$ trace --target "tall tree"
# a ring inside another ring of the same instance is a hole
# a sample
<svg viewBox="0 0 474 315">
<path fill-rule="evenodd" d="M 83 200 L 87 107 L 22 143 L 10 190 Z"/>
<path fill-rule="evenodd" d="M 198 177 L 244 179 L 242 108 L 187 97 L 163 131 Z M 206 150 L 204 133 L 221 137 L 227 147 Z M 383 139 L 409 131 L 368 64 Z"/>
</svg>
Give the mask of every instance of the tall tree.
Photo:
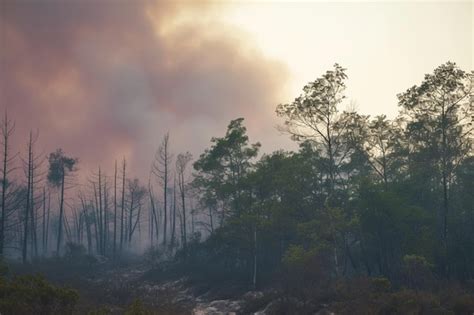
<svg viewBox="0 0 474 315">
<path fill-rule="evenodd" d="M 2 188 L 1 202 L 0 227 L 0 258 L 3 257 L 5 241 L 5 232 L 7 212 L 6 204 L 7 196 L 7 191 L 10 185 L 9 178 L 10 173 L 15 169 L 11 166 L 13 162 L 16 157 L 16 154 L 12 155 L 10 153 L 10 139 L 15 129 L 15 123 L 11 121 L 8 117 L 7 111 L 5 110 L 4 116 L 0 124 L 0 134 L 1 140 L 0 144 L 3 150 L 2 155 L 2 168 L 1 172 Z"/>
<path fill-rule="evenodd" d="M 60 188 L 60 196 L 59 219 L 58 232 L 56 250 L 56 254 L 59 255 L 62 238 L 62 234 L 64 218 L 64 200 L 66 184 L 66 179 L 68 175 L 76 170 L 75 166 L 79 163 L 77 158 L 72 158 L 65 155 L 61 148 L 56 150 L 56 151 L 50 154 L 48 158 L 49 164 L 49 170 L 47 178 L 49 182 L 53 187 Z"/>
<path fill-rule="evenodd" d="M 176 184 L 176 172 L 175 174 L 173 184 L 173 190 L 172 211 L 170 214 L 171 216 L 171 238 L 170 247 L 172 250 L 175 246 L 176 230 L 176 207 L 177 209 L 176 202 L 177 201 L 176 194 L 176 189 L 177 191 Z"/>
<path fill-rule="evenodd" d="M 163 190 L 163 245 L 167 245 L 168 222 L 168 213 L 168 194 L 170 175 L 170 168 L 173 156 L 170 151 L 169 137 L 169 133 L 166 133 L 155 155 L 154 160 L 152 166 L 152 172 L 156 177 Z"/>
<path fill-rule="evenodd" d="M 114 215 L 113 234 L 113 255 L 114 259 L 116 257 L 117 229 L 117 162 L 115 159 L 114 176 Z"/>
<path fill-rule="evenodd" d="M 25 264 L 27 260 L 28 244 L 29 220 L 31 201 L 32 201 L 31 194 L 31 184 L 32 162 L 33 138 L 31 130 L 30 132 L 29 139 L 27 148 L 28 154 L 28 161 L 26 165 L 26 169 L 25 171 L 27 178 L 27 185 L 26 204 L 24 218 L 23 236 L 22 255 L 22 260 Z"/>
<path fill-rule="evenodd" d="M 363 140 L 364 150 L 367 152 L 369 164 L 375 173 L 383 182 L 386 187 L 388 183 L 396 175 L 397 171 L 400 171 L 403 166 L 403 162 L 400 155 L 404 145 L 402 131 L 400 124 L 401 122 L 397 120 L 393 121 L 388 120 L 385 115 L 380 115 L 371 120 L 366 126 L 367 130 Z"/>
<path fill-rule="evenodd" d="M 277 105 L 277 115 L 285 119 L 284 131 L 288 132 L 294 140 L 301 142 L 305 141 L 314 145 L 320 150 L 327 162 L 325 170 L 326 176 L 327 195 L 325 205 L 326 211 L 330 219 L 329 223 L 333 232 L 333 242 L 335 273 L 339 274 L 339 266 L 335 226 L 334 209 L 342 203 L 336 199 L 337 178 L 342 178 L 340 171 L 343 165 L 347 162 L 350 152 L 346 137 L 353 117 L 350 113 L 341 112 L 339 108 L 345 98 L 344 93 L 347 76 L 344 68 L 335 63 L 334 69 L 326 72 L 323 76 L 308 84 L 303 89 L 303 94 L 295 99 L 292 103 Z"/>
<path fill-rule="evenodd" d="M 40 156 L 36 155 L 34 147 L 39 135 L 38 133 L 34 134 L 31 130 L 29 134 L 29 139 L 27 147 L 28 157 L 24 162 L 24 168 L 25 176 L 27 176 L 27 187 L 26 204 L 24 218 L 23 244 L 22 249 L 22 258 L 25 263 L 27 259 L 28 236 L 30 239 L 30 243 L 34 251 L 34 255 L 38 256 L 37 231 L 37 221 L 35 188 L 37 183 L 38 185 L 41 180 L 41 173 L 38 172 L 41 166 Z"/>
<path fill-rule="evenodd" d="M 150 221 L 151 219 L 151 230 L 152 230 L 150 235 L 151 239 L 150 238 L 150 243 L 153 247 L 153 239 L 156 237 L 157 242 L 159 238 L 159 215 L 155 200 L 155 198 L 153 192 L 153 188 L 151 184 L 151 174 L 149 180 L 148 185 L 148 191 L 150 200 L 151 210 L 152 211 Z M 154 235 L 153 233 L 153 229 L 155 230 Z"/>
<path fill-rule="evenodd" d="M 473 75 L 458 68 L 455 63 L 448 62 L 435 69 L 433 74 L 427 74 L 420 86 L 413 86 L 405 92 L 398 95 L 399 105 L 404 109 L 402 113 L 407 121 L 406 132 L 411 149 L 411 153 L 418 159 L 423 167 L 430 165 L 432 174 L 436 174 L 439 181 L 441 195 L 442 239 L 447 249 L 449 228 L 448 219 L 450 207 L 450 187 L 455 179 L 456 169 L 468 155 L 472 153 L 472 140 L 474 128 L 472 124 L 473 110 L 472 106 L 473 88 Z"/>
<path fill-rule="evenodd" d="M 129 209 L 128 218 L 129 222 L 128 229 L 128 243 L 130 247 L 132 245 L 132 241 L 133 235 L 137 226 L 139 226 L 141 210 L 143 202 L 143 199 L 146 194 L 147 190 L 141 186 L 138 178 L 133 180 L 129 180 L 128 184 L 129 196 Z"/>
<path fill-rule="evenodd" d="M 124 214 L 125 216 L 125 199 L 126 179 L 126 161 L 124 157 L 122 165 L 122 185 L 121 200 L 121 204 L 120 233 L 120 251 L 121 253 L 123 249 L 123 245 L 125 234 L 124 236 L 125 219 Z"/>
<path fill-rule="evenodd" d="M 294 140 L 301 141 L 309 141 L 315 144 L 322 149 L 325 156 L 328 160 L 327 164 L 328 184 L 328 196 L 330 200 L 333 196 L 339 168 L 347 156 L 345 150 L 346 149 L 343 135 L 347 130 L 347 124 L 340 122 L 340 111 L 339 107 L 345 98 L 343 93 L 346 87 L 345 82 L 347 78 L 344 68 L 335 63 L 333 70 L 329 70 L 321 77 L 312 82 L 308 83 L 303 89 L 303 94 L 295 99 L 292 103 L 277 105 L 277 115 L 285 119 L 285 126 L 283 129 L 291 135 Z"/>
<path fill-rule="evenodd" d="M 193 165 L 196 171 L 193 182 L 194 187 L 200 196 L 200 202 L 202 206 L 210 211 L 218 211 L 220 218 L 220 224 L 223 225 L 227 217 L 238 216 L 243 212 L 241 179 L 252 169 L 252 160 L 256 157 L 261 143 L 249 144 L 249 139 L 246 133 L 246 129 L 243 123 L 243 118 L 239 118 L 231 121 L 227 128 L 226 136 L 222 138 L 211 138 L 213 144 L 211 148 L 206 150 Z"/>
<path fill-rule="evenodd" d="M 186 153 L 178 155 L 176 161 L 176 168 L 178 183 L 179 193 L 181 201 L 181 205 L 182 213 L 181 211 L 182 223 L 182 237 L 183 249 L 186 256 L 187 249 L 187 232 L 186 209 L 186 186 L 187 184 L 185 179 L 185 175 L 187 166 L 192 159 L 191 153 L 187 152 Z"/>
</svg>

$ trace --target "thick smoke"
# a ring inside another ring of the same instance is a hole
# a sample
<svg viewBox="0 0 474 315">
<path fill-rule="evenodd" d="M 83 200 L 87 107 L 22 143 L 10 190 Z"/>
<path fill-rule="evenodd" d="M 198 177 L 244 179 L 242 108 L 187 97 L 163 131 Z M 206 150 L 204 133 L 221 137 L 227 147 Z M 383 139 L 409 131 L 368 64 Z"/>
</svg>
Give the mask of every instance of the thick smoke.
<svg viewBox="0 0 474 315">
<path fill-rule="evenodd" d="M 196 156 L 207 146 L 211 137 L 222 135 L 230 119 L 245 117 L 252 141 L 261 141 L 267 151 L 281 146 L 287 140 L 274 129 L 277 123 L 274 113 L 275 105 L 282 101 L 288 75 L 284 65 L 267 58 L 247 43 L 243 34 L 216 18 L 222 6 L 214 4 L 199 4 L 190 2 L 110 1 L 7 1 L 1 3 L 1 39 L 0 106 L 2 110 L 7 106 L 10 116 L 16 120 L 17 130 L 15 141 L 19 150 L 24 150 L 28 129 L 40 129 L 39 144 L 47 153 L 61 146 L 67 153 L 80 157 L 81 169 L 90 170 L 100 165 L 109 170 L 115 159 L 128 158 L 132 170 L 141 177 L 148 172 L 153 153 L 165 132 L 170 132 L 174 152 L 189 150 Z"/>
</svg>

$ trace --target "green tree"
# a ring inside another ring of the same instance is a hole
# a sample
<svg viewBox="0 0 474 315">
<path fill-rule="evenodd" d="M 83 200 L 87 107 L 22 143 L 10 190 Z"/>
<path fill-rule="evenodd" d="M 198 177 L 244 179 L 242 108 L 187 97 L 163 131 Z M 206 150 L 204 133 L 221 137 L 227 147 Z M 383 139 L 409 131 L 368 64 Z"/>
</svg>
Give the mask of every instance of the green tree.
<svg viewBox="0 0 474 315">
<path fill-rule="evenodd" d="M 339 168 L 346 158 L 346 147 L 343 135 L 347 130 L 347 124 L 340 122 L 341 115 L 340 106 L 345 98 L 343 93 L 346 87 L 345 82 L 347 78 L 344 68 L 335 63 L 334 70 L 329 70 L 321 77 L 312 82 L 308 83 L 303 89 L 303 94 L 298 97 L 291 103 L 278 105 L 276 110 L 277 115 L 285 119 L 285 125 L 284 130 L 290 134 L 297 141 L 309 141 L 317 145 L 328 160 L 326 169 L 328 176 L 328 194 L 331 198 L 336 185 L 336 180 Z"/>
<path fill-rule="evenodd" d="M 227 129 L 226 135 L 222 138 L 211 138 L 212 145 L 211 148 L 206 150 L 193 165 L 195 170 L 193 185 L 200 193 L 200 197 L 201 203 L 211 211 L 218 212 L 220 216 L 220 224 L 223 225 L 227 217 L 238 216 L 242 213 L 242 192 L 241 179 L 252 169 L 252 161 L 257 155 L 260 143 L 249 144 L 249 139 L 246 133 L 246 129 L 243 125 L 243 117 L 230 122 Z"/>
<path fill-rule="evenodd" d="M 434 188 L 440 190 L 441 202 L 440 208 L 442 221 L 441 237 L 447 249 L 449 225 L 448 219 L 450 208 L 450 188 L 455 180 L 456 170 L 465 158 L 472 154 L 472 140 L 473 132 L 472 119 L 473 75 L 458 68 L 455 63 L 448 62 L 435 69 L 433 74 L 427 74 L 420 86 L 413 86 L 405 92 L 398 95 L 399 103 L 403 110 L 403 114 L 407 122 L 406 129 L 406 135 L 408 139 L 410 152 L 414 161 L 418 164 L 414 167 L 429 168 L 427 172 L 432 174 Z"/>
<path fill-rule="evenodd" d="M 56 150 L 56 151 L 50 154 L 48 158 L 49 164 L 49 169 L 47 177 L 48 181 L 53 187 L 60 188 L 60 197 L 59 220 L 58 235 L 57 239 L 57 243 L 56 250 L 57 254 L 59 256 L 62 237 L 62 233 L 64 216 L 64 197 L 66 185 L 66 179 L 68 175 L 76 170 L 76 166 L 78 162 L 78 158 L 72 158 L 65 155 L 61 148 Z"/>
</svg>

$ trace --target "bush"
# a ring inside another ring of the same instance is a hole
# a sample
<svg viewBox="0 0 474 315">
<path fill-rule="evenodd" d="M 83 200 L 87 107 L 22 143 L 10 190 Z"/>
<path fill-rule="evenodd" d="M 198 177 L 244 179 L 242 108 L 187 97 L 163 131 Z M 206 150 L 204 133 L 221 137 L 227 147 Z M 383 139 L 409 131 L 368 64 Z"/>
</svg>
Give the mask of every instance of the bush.
<svg viewBox="0 0 474 315">
<path fill-rule="evenodd" d="M 152 315 L 152 312 L 143 306 L 141 300 L 137 299 L 135 299 L 129 306 L 125 312 L 125 315 Z"/>
<path fill-rule="evenodd" d="M 71 314 L 78 299 L 78 293 L 74 290 L 66 288 L 56 287 L 45 280 L 42 276 L 36 275 L 25 275 L 16 277 L 10 280 L 3 277 L 0 278 L 0 313 L 5 314 Z"/>
<path fill-rule="evenodd" d="M 402 278 L 404 283 L 408 288 L 417 290 L 424 289 L 432 288 L 435 281 L 433 272 L 432 271 L 433 265 L 428 262 L 423 256 L 413 255 L 405 255 L 403 259 Z"/>
</svg>

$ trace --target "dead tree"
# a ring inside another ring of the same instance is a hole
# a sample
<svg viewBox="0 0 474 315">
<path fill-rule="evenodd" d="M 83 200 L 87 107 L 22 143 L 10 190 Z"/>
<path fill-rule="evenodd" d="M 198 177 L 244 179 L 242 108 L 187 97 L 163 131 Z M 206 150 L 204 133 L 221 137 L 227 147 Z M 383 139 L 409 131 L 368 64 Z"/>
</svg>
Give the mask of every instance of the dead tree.
<svg viewBox="0 0 474 315">
<path fill-rule="evenodd" d="M 126 161 L 124 157 L 123 162 L 122 181 L 122 187 L 121 206 L 121 218 L 120 237 L 120 251 L 124 250 L 123 249 L 124 235 L 124 224 L 125 220 L 124 216 L 125 208 L 125 191 L 126 185 L 125 187 L 126 177 Z"/>
<path fill-rule="evenodd" d="M 128 245 L 131 246 L 133 234 L 139 222 L 142 204 L 142 200 L 146 193 L 146 189 L 140 186 L 138 179 L 134 179 L 129 181 L 128 186 L 129 184 L 129 204 L 130 206 L 128 216 L 129 223 L 128 228 Z M 137 211 L 137 213 L 134 212 Z"/>
<path fill-rule="evenodd" d="M 187 233 L 186 210 L 186 183 L 185 178 L 186 168 L 189 163 L 192 159 L 191 153 L 187 152 L 184 154 L 178 154 L 176 162 L 176 169 L 178 180 L 178 185 L 181 202 L 181 206 L 182 210 L 181 214 L 182 220 L 182 240 L 184 253 L 186 253 L 187 247 Z"/>
<path fill-rule="evenodd" d="M 35 204 L 35 186 L 41 181 L 40 174 L 37 172 L 41 166 L 41 161 L 34 151 L 34 146 L 38 138 L 38 133 L 34 134 L 30 130 L 29 139 L 27 146 L 27 160 L 23 160 L 24 166 L 24 172 L 27 179 L 27 184 L 26 203 L 23 221 L 23 233 L 22 256 L 23 263 L 27 262 L 28 250 L 28 238 L 30 238 L 30 243 L 34 251 L 34 255 L 38 256 L 37 235 L 37 222 Z"/>
<path fill-rule="evenodd" d="M 148 187 L 148 191 L 150 200 L 151 209 L 152 211 L 150 220 L 151 222 L 151 226 L 150 243 L 153 247 L 153 239 L 156 235 L 156 239 L 158 243 L 159 237 L 159 222 L 158 217 L 159 219 L 158 211 L 153 192 L 153 188 L 151 184 L 151 180 L 149 179 Z M 154 230 L 153 226 L 155 226 Z"/>
<path fill-rule="evenodd" d="M 8 119 L 7 111 L 5 111 L 4 117 L 0 124 L 0 128 L 1 144 L 3 151 L 2 157 L 3 157 L 1 173 L 2 187 L 1 203 L 0 226 L 0 258 L 4 257 L 3 256 L 5 243 L 5 238 L 6 230 L 5 232 L 7 213 L 7 209 L 6 205 L 7 197 L 7 191 L 10 187 L 9 176 L 14 169 L 11 165 L 18 154 L 10 155 L 10 145 L 9 141 L 14 131 L 15 127 L 15 123 Z"/>
<path fill-rule="evenodd" d="M 172 160 L 172 156 L 169 150 L 169 135 L 170 134 L 166 133 L 155 155 L 154 160 L 152 166 L 152 172 L 156 177 L 159 183 L 163 189 L 163 215 L 164 213 L 163 222 L 163 245 L 167 245 L 167 241 L 168 213 L 168 190 L 170 170 L 170 164 Z"/>
<path fill-rule="evenodd" d="M 175 245 L 176 229 L 176 173 L 174 177 L 173 188 L 173 198 L 171 218 L 171 227 L 172 229 L 171 234 L 171 238 L 170 247 L 173 251 Z"/>
<path fill-rule="evenodd" d="M 113 256 L 115 259 L 116 255 L 116 246 L 117 226 L 117 162 L 115 159 L 114 176 L 114 215 L 113 234 Z"/>
</svg>

